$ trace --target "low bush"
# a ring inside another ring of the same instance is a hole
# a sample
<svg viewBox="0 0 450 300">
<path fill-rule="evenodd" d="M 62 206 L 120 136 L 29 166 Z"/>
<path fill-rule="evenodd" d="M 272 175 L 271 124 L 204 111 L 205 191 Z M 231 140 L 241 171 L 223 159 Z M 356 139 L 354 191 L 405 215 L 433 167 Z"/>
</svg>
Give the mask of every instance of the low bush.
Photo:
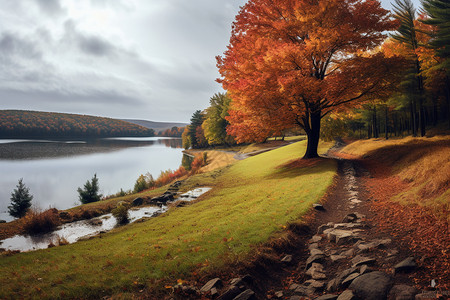
<svg viewBox="0 0 450 300">
<path fill-rule="evenodd" d="M 30 210 L 24 217 L 23 228 L 25 232 L 31 235 L 46 233 L 55 230 L 61 223 L 58 214 L 58 210 L 53 208 L 42 212 L 38 210 L 34 209 Z"/>
<path fill-rule="evenodd" d="M 120 202 L 117 206 L 117 207 L 112 210 L 112 212 L 113 216 L 117 219 L 117 223 L 120 225 L 129 223 L 128 205 L 127 205 L 122 202 Z"/>
</svg>

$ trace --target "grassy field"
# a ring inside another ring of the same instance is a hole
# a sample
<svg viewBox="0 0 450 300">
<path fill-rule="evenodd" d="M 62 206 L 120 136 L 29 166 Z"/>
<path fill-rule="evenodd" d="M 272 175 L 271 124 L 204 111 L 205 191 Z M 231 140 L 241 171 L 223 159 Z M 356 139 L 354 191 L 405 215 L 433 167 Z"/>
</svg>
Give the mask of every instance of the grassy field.
<svg viewBox="0 0 450 300">
<path fill-rule="evenodd" d="M 386 141 L 383 139 L 359 140 L 345 147 L 342 152 L 377 162 L 381 167 L 389 166 L 394 176 L 398 176 L 403 182 L 409 184 L 409 188 L 393 198 L 393 200 L 405 205 L 412 204 L 417 204 L 425 207 L 436 213 L 441 214 L 445 213 L 447 218 L 450 210 L 450 136 L 437 136 L 430 138 L 417 138 L 409 137 L 402 139 L 394 139 Z"/>
<path fill-rule="evenodd" d="M 134 292 L 144 288 L 159 288 L 167 284 L 175 284 L 177 279 L 190 277 L 194 272 L 203 273 L 223 267 L 229 263 L 243 260 L 252 255 L 252 248 L 279 234 L 288 223 L 297 221 L 322 197 L 336 172 L 336 164 L 332 160 L 318 159 L 304 167 L 296 161 L 305 152 L 306 142 L 300 142 L 237 162 L 227 168 L 189 178 L 184 189 L 196 186 L 211 185 L 213 189 L 192 205 L 174 209 L 158 217 L 144 222 L 131 224 L 89 240 L 55 248 L 0 257 L 0 298 L 98 298 L 105 295 Z M 325 151 L 331 144 L 323 144 L 320 150 Z"/>
</svg>

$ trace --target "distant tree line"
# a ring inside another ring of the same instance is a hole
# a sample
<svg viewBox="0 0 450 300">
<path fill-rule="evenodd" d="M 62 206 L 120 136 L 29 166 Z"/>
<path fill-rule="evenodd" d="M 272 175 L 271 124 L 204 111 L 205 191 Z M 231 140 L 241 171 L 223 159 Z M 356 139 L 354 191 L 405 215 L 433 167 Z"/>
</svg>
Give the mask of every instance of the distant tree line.
<svg viewBox="0 0 450 300">
<path fill-rule="evenodd" d="M 0 138 L 92 138 L 115 137 L 147 137 L 155 135 L 154 130 L 120 120 L 102 117 L 98 117 L 83 115 L 42 112 L 11 110 L 2 110 L 0 113 Z"/>
<path fill-rule="evenodd" d="M 176 137 L 181 138 L 184 130 L 186 129 L 183 127 L 178 127 L 174 126 L 174 127 L 161 131 L 158 132 L 158 136 L 165 137 Z"/>
</svg>

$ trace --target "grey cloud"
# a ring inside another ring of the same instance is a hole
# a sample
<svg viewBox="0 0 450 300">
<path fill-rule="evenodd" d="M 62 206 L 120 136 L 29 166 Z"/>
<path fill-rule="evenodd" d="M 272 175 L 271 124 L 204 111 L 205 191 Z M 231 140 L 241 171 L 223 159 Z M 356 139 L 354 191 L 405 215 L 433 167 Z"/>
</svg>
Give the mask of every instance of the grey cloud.
<svg viewBox="0 0 450 300">
<path fill-rule="evenodd" d="M 109 41 L 99 36 L 87 34 L 79 31 L 76 27 L 75 21 L 68 19 L 64 24 L 65 32 L 66 34 L 62 41 L 64 43 L 69 42 L 75 44 L 78 49 L 83 53 L 89 55 L 99 57 L 116 57 L 120 55 L 135 57 L 137 54 L 133 52 L 116 45 Z"/>
<path fill-rule="evenodd" d="M 59 15 L 65 12 L 65 11 L 58 0 L 35 0 L 39 8 L 42 12 L 51 16 L 54 16 Z"/>
<path fill-rule="evenodd" d="M 109 56 L 115 53 L 118 50 L 112 44 L 98 37 L 92 36 L 79 36 L 78 39 L 79 46 L 82 51 L 87 54 L 98 56 Z"/>
<path fill-rule="evenodd" d="M 12 33 L 8 32 L 4 32 L 0 37 L 0 55 L 16 56 L 20 56 L 24 58 L 31 59 L 41 59 L 42 53 L 33 43 Z"/>
</svg>

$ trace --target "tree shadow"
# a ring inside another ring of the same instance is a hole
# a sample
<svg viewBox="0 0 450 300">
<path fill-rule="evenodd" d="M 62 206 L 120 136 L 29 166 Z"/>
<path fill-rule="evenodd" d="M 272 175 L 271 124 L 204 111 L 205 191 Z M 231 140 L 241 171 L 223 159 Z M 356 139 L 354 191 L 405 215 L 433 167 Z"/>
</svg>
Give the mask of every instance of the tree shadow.
<svg viewBox="0 0 450 300">
<path fill-rule="evenodd" d="M 292 160 L 288 162 L 277 167 L 275 171 L 271 174 L 266 177 L 272 179 L 277 179 L 292 178 L 304 175 L 309 175 L 323 173 L 332 169 L 333 165 L 328 162 L 335 160 L 331 158 L 318 157 L 320 158 L 308 159 L 303 159 L 301 158 Z"/>
</svg>

